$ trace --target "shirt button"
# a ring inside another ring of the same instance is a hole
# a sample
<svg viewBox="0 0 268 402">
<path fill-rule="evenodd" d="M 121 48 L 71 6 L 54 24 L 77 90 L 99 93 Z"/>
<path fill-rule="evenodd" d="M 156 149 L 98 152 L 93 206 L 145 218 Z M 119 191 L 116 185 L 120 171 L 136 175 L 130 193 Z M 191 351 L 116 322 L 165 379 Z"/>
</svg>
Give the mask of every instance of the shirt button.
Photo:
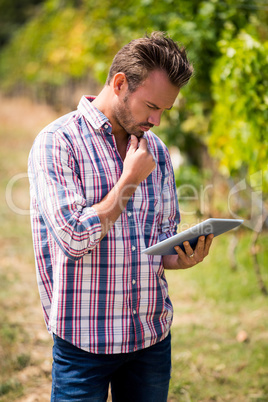
<svg viewBox="0 0 268 402">
<path fill-rule="evenodd" d="M 108 127 L 108 124 L 105 124 L 104 127 L 106 129 L 108 129 L 109 125 Z"/>
<path fill-rule="evenodd" d="M 133 278 L 132 283 L 134 286 L 136 283 L 136 282 Z"/>
<path fill-rule="evenodd" d="M 133 252 L 134 250 L 135 252 L 136 248 L 133 244 L 132 249 Z"/>
<path fill-rule="evenodd" d="M 135 315 L 137 313 L 135 309 L 134 308 L 133 313 Z"/>
<path fill-rule="evenodd" d="M 131 211 L 130 213 L 129 211 L 127 215 L 129 216 L 127 217 L 129 217 L 133 216 L 132 215 Z"/>
</svg>

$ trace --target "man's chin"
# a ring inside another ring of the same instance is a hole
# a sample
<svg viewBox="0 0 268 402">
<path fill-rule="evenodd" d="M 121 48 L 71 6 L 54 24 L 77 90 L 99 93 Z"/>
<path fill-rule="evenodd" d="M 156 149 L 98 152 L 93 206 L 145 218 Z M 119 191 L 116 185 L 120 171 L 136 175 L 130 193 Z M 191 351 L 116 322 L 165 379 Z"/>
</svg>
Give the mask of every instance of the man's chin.
<svg viewBox="0 0 268 402">
<path fill-rule="evenodd" d="M 130 134 L 133 135 L 137 137 L 138 138 L 142 138 L 144 135 L 144 131 L 137 131 Z"/>
</svg>

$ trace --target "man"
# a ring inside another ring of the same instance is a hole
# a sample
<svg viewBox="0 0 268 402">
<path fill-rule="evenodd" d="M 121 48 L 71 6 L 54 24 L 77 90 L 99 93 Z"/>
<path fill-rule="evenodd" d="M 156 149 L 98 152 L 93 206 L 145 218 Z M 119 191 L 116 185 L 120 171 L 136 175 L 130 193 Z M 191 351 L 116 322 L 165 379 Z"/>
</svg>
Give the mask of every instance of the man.
<svg viewBox="0 0 268 402">
<path fill-rule="evenodd" d="M 143 249 L 176 233 L 179 215 L 173 171 L 167 148 L 149 129 L 159 125 L 163 111 L 171 109 L 181 87 L 187 83 L 192 74 L 192 67 L 189 63 L 184 49 L 180 49 L 176 42 L 156 31 L 149 37 L 134 40 L 120 50 L 114 59 L 105 86 L 97 97 L 82 97 L 77 110 L 57 120 L 43 130 L 36 139 L 29 158 L 29 171 L 32 211 L 31 219 L 39 289 L 46 324 L 54 339 L 51 401 L 106 401 L 110 383 L 114 401 L 162 402 L 167 400 L 171 366 L 170 337 L 173 310 L 163 269 L 182 269 L 194 266 L 208 254 L 212 240 L 211 236 L 200 238 L 194 251 L 187 243 L 184 251 L 176 246 L 177 255 L 150 256 L 140 253 Z"/>
</svg>

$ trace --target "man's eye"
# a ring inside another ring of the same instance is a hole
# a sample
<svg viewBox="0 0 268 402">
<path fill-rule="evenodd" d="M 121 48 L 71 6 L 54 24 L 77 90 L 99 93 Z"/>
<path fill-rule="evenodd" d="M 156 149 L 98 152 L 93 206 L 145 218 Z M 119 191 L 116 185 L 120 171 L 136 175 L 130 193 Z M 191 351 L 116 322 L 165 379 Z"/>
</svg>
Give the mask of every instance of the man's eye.
<svg viewBox="0 0 268 402">
<path fill-rule="evenodd" d="M 154 106 L 148 105 L 147 103 L 147 107 L 151 109 L 154 109 Z"/>
</svg>

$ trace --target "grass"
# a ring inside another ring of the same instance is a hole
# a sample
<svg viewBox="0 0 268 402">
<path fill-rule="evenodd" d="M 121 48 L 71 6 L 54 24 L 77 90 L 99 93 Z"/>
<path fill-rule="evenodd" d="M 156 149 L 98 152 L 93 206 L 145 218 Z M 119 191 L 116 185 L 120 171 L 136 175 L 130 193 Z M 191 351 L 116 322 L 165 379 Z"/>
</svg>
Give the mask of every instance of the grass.
<svg viewBox="0 0 268 402">
<path fill-rule="evenodd" d="M 226 251 L 231 236 L 227 235 L 216 238 L 208 260 L 190 270 L 177 272 L 167 272 L 168 281 L 172 284 L 170 291 L 175 310 L 175 318 L 172 332 L 173 346 L 173 366 L 170 396 L 179 401 L 268 401 L 268 317 L 267 298 L 259 292 L 249 253 L 250 233 L 241 231 L 237 252 L 238 270 L 231 271 Z M 261 252 L 262 268 L 267 267 L 267 259 L 268 239 L 264 234 L 261 238 Z M 244 341 L 238 338 L 244 334 Z M 267 271 L 264 276 L 267 284 Z"/>
<path fill-rule="evenodd" d="M 252 232 L 240 228 L 237 234 L 239 238 L 236 254 L 238 264 L 235 271 L 231 269 L 228 256 L 229 243 L 233 238 L 227 234 L 215 239 L 210 255 L 203 263 L 189 270 L 166 273 L 175 310 L 172 332 L 172 377 L 169 396 L 169 401 L 236 401 L 268 401 L 268 300 L 259 291 L 249 251 Z M 12 118 L 6 119 L 0 110 L 0 138 L 1 142 L 0 157 L 0 236 L 1 246 L 0 271 L 0 401 L 5 402 L 29 400 L 48 401 L 50 392 L 51 340 L 47 335 L 42 315 L 36 283 L 30 228 L 29 217 L 12 211 L 5 198 L 6 187 L 14 175 L 27 171 L 27 157 L 34 137 L 40 128 L 54 118 L 53 112 L 44 115 L 42 107 L 33 110 L 33 105 L 23 104 L 19 101 L 16 105 L 18 125 Z M 18 209 L 27 209 L 29 201 L 27 180 L 22 179 L 13 187 L 13 200 Z M 262 233 L 259 243 L 259 260 L 267 287 L 268 285 L 268 239 L 266 233 Z M 14 108 L 12 103 L 10 114 Z M 182 217 L 184 223 L 186 218 Z"/>
</svg>

